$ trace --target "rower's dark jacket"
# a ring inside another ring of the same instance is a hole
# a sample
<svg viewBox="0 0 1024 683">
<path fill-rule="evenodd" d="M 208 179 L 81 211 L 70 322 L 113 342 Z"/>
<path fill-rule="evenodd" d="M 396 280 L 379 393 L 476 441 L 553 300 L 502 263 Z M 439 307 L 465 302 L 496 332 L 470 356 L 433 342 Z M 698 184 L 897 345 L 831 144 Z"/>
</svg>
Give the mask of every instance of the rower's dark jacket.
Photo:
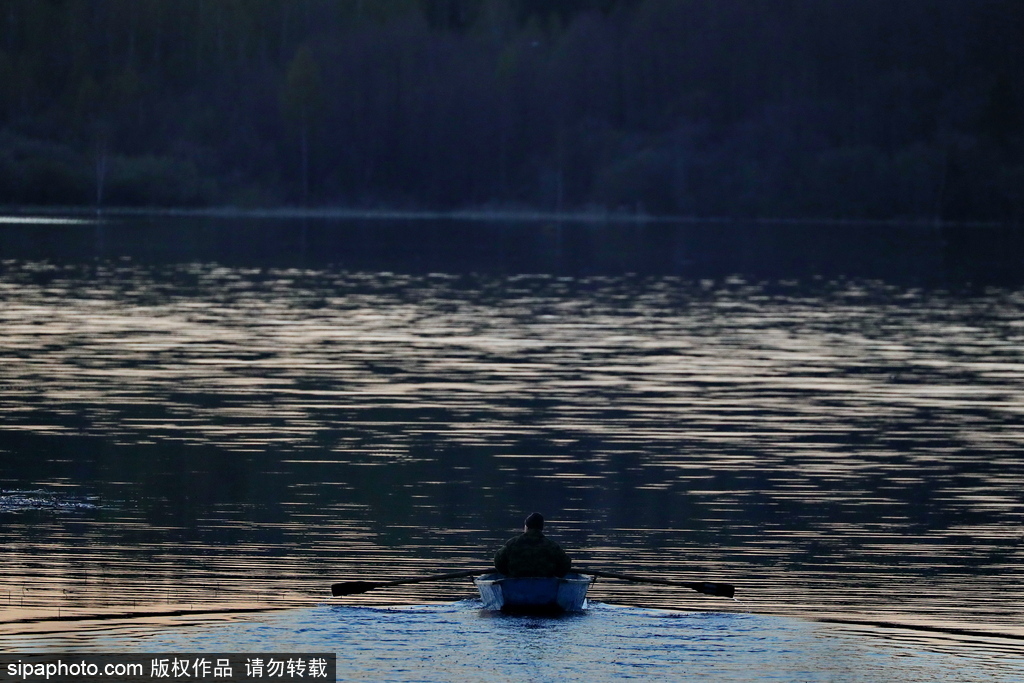
<svg viewBox="0 0 1024 683">
<path fill-rule="evenodd" d="M 496 554 L 494 564 L 498 572 L 511 577 L 562 577 L 570 571 L 571 561 L 562 548 L 556 543 L 545 536 L 540 530 L 529 528 L 526 532 L 509 540 Z"/>
</svg>

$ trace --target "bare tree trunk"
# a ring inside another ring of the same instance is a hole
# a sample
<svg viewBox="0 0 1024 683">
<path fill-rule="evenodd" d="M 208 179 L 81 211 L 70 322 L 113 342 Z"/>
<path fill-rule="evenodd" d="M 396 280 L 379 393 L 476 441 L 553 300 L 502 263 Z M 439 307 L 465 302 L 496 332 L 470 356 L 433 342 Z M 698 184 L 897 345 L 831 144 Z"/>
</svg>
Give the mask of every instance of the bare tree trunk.
<svg viewBox="0 0 1024 683">
<path fill-rule="evenodd" d="M 557 167 L 556 190 L 556 212 L 561 214 L 564 209 L 564 190 L 565 168 L 565 129 L 564 122 L 560 120 L 558 125 L 557 150 Z"/>
<path fill-rule="evenodd" d="M 108 155 L 105 144 L 97 148 L 95 163 L 96 214 L 101 214 L 104 200 L 105 183 L 107 172 Z"/>
<path fill-rule="evenodd" d="M 943 151 L 942 168 L 934 204 L 933 219 L 934 225 L 941 225 L 943 218 L 943 213 L 945 198 L 945 194 L 948 170 L 949 162 L 949 147 Z"/>
<path fill-rule="evenodd" d="M 301 129 L 300 138 L 301 171 L 302 177 L 302 204 L 307 206 L 309 198 L 309 145 L 308 141 L 309 133 L 309 128 L 308 124 L 304 124 Z"/>
</svg>

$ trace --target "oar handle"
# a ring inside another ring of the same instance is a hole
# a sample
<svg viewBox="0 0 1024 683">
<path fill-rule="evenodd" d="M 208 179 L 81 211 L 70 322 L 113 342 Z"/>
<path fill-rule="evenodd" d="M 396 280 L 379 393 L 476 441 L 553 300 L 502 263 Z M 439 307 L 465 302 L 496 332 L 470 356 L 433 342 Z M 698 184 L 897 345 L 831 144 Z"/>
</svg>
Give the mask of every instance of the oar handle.
<svg viewBox="0 0 1024 683">
<path fill-rule="evenodd" d="M 436 581 L 447 580 L 474 576 L 496 571 L 492 569 L 475 569 L 457 572 L 396 580 L 378 583 L 376 587 L 382 587 Z"/>
<path fill-rule="evenodd" d="M 474 569 L 457 572 L 419 577 L 415 577 L 382 582 L 358 581 L 351 581 L 336 583 L 331 585 L 332 595 L 336 597 L 363 593 L 378 588 L 408 584 L 455 579 L 485 574 L 495 571 L 491 569 Z"/>
<path fill-rule="evenodd" d="M 640 576 L 631 574 L 585 569 L 577 569 L 579 572 L 605 578 L 610 578 L 641 583 L 683 587 L 708 595 L 732 598 L 736 592 L 734 586 L 725 583 L 703 582 L 687 582 Z"/>
</svg>

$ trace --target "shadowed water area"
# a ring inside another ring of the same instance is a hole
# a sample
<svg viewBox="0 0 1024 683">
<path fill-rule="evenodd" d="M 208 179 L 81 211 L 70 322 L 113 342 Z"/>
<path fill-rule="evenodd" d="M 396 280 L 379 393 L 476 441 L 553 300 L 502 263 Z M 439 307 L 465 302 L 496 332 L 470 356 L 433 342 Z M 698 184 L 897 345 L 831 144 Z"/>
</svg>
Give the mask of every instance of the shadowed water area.
<svg viewBox="0 0 1024 683">
<path fill-rule="evenodd" d="M 221 612 L 234 607 L 307 607 L 265 618 L 263 629 L 293 633 L 296 619 L 329 641 L 352 618 L 369 630 L 402 627 L 375 605 L 445 603 L 459 629 L 496 627 L 463 601 L 474 594 L 469 580 L 382 589 L 344 599 L 345 608 L 326 608 L 332 581 L 363 578 L 378 580 L 483 567 L 531 509 L 541 510 L 577 565 L 681 580 L 735 583 L 739 603 L 672 588 L 598 580 L 590 594 L 598 603 L 713 613 L 713 630 L 754 629 L 817 661 L 828 657 L 806 644 L 822 636 L 855 648 L 859 632 L 805 621 L 822 618 L 854 623 L 883 641 L 889 625 L 955 631 L 980 672 L 1021 663 L 1024 538 L 1024 466 L 1019 453 L 1024 427 L 1024 289 L 1012 286 L 968 290 L 835 276 L 814 278 L 690 277 L 685 274 L 540 274 L 361 270 L 327 264 L 299 267 L 113 259 L 69 261 L 14 258 L 0 262 L 0 622 L 0 632 L 26 648 L 55 642 L 16 633 L 61 630 L 68 617 L 133 612 Z M 133 638 L 92 634 L 93 623 L 61 641 L 79 648 L 130 643 L 195 651 L 205 635 L 160 636 L 135 625 Z M 581 622 L 603 633 L 633 613 L 642 632 L 685 639 L 678 620 L 653 623 L 655 612 L 601 608 Z M 246 625 L 210 626 L 211 646 L 246 643 Z"/>
</svg>

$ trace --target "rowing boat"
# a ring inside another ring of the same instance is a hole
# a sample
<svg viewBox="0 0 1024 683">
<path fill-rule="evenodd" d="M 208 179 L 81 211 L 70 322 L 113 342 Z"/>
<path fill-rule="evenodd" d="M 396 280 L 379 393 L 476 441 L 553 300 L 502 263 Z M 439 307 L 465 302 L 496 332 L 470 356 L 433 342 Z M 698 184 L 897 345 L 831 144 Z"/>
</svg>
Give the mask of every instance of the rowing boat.
<svg viewBox="0 0 1024 683">
<path fill-rule="evenodd" d="M 473 580 L 480 593 L 485 609 L 520 614 L 558 614 L 564 612 L 576 612 L 585 609 L 587 605 L 586 596 L 588 588 L 593 581 L 593 577 L 577 574 L 568 574 L 564 577 L 540 578 L 512 578 L 501 574 L 494 573 L 482 575 Z"/>
</svg>

